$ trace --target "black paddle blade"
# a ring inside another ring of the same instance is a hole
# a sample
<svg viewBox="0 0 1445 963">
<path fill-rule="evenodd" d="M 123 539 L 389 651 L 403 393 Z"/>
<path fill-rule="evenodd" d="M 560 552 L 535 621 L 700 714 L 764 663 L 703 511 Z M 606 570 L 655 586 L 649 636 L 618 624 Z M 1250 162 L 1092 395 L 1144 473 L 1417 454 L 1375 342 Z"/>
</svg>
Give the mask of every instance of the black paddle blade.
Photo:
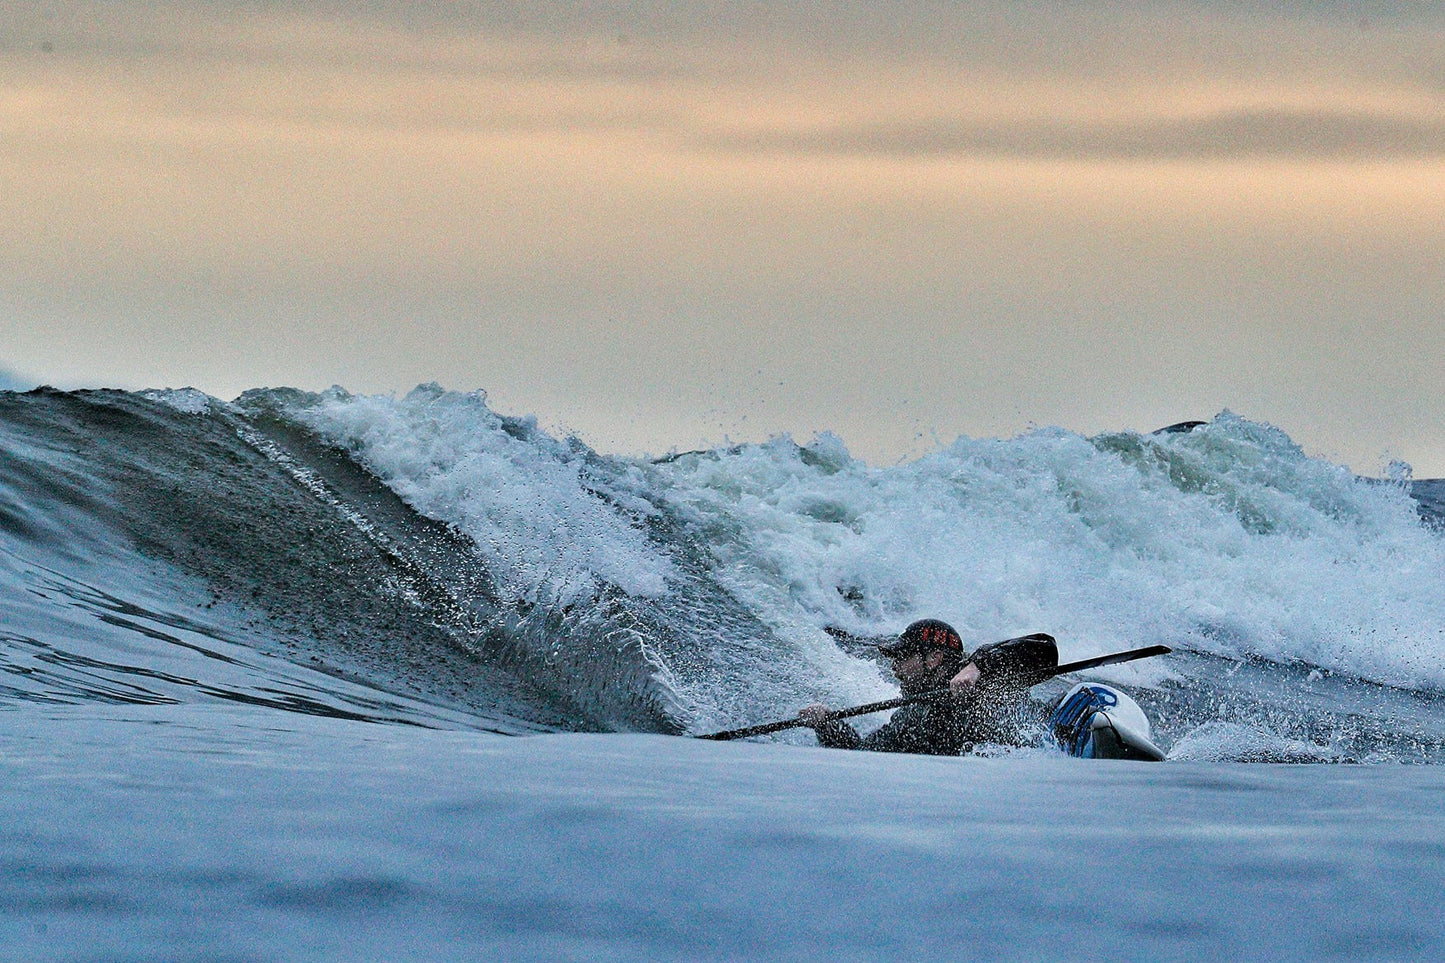
<svg viewBox="0 0 1445 963">
<path fill-rule="evenodd" d="M 1051 675 L 1065 674 L 1105 665 L 1117 664 L 1167 654 L 1173 651 L 1171 647 L 1160 644 L 1092 658 L 1058 666 Z"/>
<path fill-rule="evenodd" d="M 897 634 L 870 636 L 859 636 L 838 627 L 829 625 L 822 628 L 835 642 L 840 650 L 855 657 L 879 658 L 878 645 L 897 639 Z"/>
</svg>

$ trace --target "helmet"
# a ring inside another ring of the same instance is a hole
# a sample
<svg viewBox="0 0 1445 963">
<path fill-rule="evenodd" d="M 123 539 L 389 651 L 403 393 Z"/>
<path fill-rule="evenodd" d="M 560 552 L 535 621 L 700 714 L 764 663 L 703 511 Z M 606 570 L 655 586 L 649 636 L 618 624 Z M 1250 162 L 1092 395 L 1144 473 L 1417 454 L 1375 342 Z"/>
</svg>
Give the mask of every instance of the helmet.
<svg viewBox="0 0 1445 963">
<path fill-rule="evenodd" d="M 948 623 L 935 619 L 923 619 L 912 623 L 895 639 L 879 644 L 879 651 L 890 657 L 903 657 L 936 649 L 963 655 L 961 637 Z"/>
</svg>

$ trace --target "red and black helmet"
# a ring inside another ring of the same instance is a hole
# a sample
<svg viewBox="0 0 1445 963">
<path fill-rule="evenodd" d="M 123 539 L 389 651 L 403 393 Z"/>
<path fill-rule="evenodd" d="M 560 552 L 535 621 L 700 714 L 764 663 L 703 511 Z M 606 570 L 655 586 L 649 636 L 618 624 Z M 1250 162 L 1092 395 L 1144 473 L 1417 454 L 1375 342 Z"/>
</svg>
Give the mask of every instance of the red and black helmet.
<svg viewBox="0 0 1445 963">
<path fill-rule="evenodd" d="M 879 644 L 879 651 L 885 655 L 896 658 L 937 649 L 962 655 L 963 649 L 960 636 L 949 624 L 937 619 L 923 619 L 912 623 L 895 639 Z"/>
</svg>

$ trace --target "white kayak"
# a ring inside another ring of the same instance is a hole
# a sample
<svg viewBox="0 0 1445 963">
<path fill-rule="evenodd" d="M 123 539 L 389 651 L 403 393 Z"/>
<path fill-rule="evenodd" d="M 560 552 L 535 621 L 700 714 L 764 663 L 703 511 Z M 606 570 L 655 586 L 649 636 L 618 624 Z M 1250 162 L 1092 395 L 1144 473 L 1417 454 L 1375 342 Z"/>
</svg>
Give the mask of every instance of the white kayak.
<svg viewBox="0 0 1445 963">
<path fill-rule="evenodd" d="M 1074 686 L 1058 702 L 1050 719 L 1050 729 L 1056 743 L 1066 754 L 1082 758 L 1097 758 L 1151 761 L 1164 761 L 1165 753 L 1151 741 L 1150 723 L 1143 711 L 1133 699 L 1115 687 L 1101 683 L 1086 682 Z"/>
</svg>

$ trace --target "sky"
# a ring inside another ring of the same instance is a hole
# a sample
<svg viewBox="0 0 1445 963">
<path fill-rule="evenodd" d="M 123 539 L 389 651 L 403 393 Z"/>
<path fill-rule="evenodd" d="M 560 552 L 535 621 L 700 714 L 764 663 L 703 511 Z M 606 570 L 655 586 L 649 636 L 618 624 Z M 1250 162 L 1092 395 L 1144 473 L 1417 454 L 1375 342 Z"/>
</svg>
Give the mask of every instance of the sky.
<svg viewBox="0 0 1445 963">
<path fill-rule="evenodd" d="M 422 382 L 486 391 L 494 408 L 576 434 L 600 450 L 635 454 L 830 430 L 871 464 L 912 458 L 958 437 L 1007 437 L 1043 425 L 1085 432 L 1143 430 L 1229 411 L 1281 427 L 1308 451 L 1374 475 L 1399 458 L 1421 477 L 1445 476 L 1445 3 L 812 2 L 804 3 L 53 2 L 0 0 L 0 379 L 61 386 L 196 387 L 225 399 L 258 385 L 401 393 Z"/>
</svg>

